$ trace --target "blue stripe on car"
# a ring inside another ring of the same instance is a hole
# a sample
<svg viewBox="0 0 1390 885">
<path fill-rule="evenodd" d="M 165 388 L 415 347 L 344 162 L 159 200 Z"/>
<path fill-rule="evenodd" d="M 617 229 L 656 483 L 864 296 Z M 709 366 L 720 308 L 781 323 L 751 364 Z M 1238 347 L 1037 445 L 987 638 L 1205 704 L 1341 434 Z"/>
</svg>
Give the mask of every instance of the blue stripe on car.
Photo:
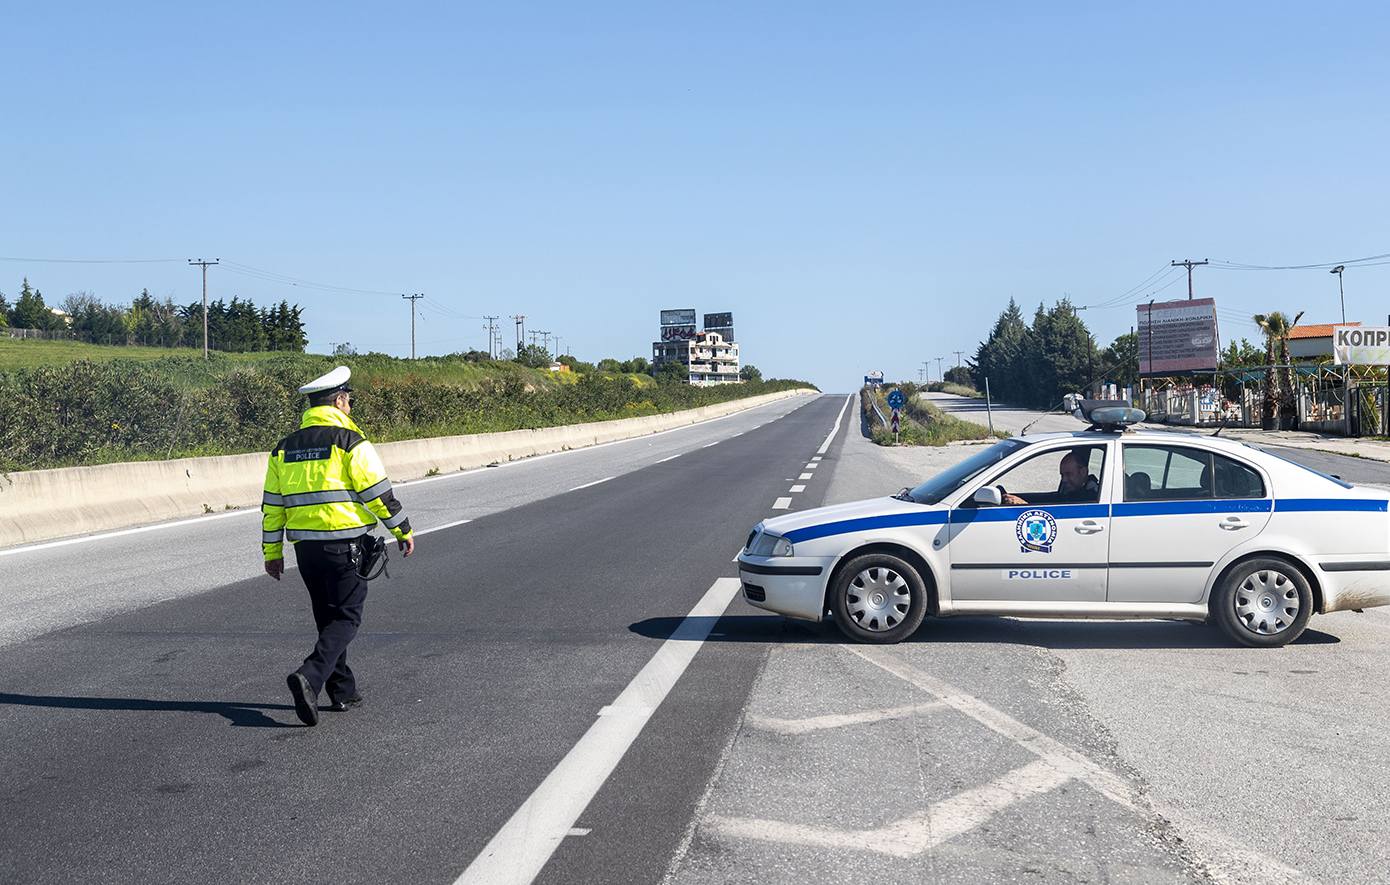
<svg viewBox="0 0 1390 885">
<path fill-rule="evenodd" d="M 1307 512 L 1390 512 L 1390 500 L 1372 499 L 1221 499 L 1131 503 L 1076 505 L 1046 505 L 993 507 L 976 510 L 958 509 L 949 514 L 957 524 L 1015 521 L 1026 510 L 1040 509 L 1053 513 L 1054 518 L 1073 519 L 1106 518 L 1112 515 L 1117 518 L 1129 517 L 1215 513 Z M 841 534 L 886 529 L 947 524 L 947 511 L 927 511 L 860 518 L 804 527 L 787 532 L 784 537 L 795 543 Z"/>
<path fill-rule="evenodd" d="M 1268 499 L 1204 499 L 1155 502 L 1119 503 L 1114 505 L 1113 515 L 1117 517 L 1225 513 L 1265 513 L 1273 510 L 1273 502 Z"/>
<path fill-rule="evenodd" d="M 1364 499 L 1277 499 L 1275 508 L 1276 512 L 1307 512 L 1320 511 L 1361 512 L 1387 512 L 1388 500 Z"/>
<path fill-rule="evenodd" d="M 835 535 L 879 529 L 935 525 L 946 524 L 948 512 L 939 510 L 916 513 L 907 513 L 860 518 L 804 527 L 787 532 L 784 536 L 794 544 L 804 541 Z"/>
</svg>

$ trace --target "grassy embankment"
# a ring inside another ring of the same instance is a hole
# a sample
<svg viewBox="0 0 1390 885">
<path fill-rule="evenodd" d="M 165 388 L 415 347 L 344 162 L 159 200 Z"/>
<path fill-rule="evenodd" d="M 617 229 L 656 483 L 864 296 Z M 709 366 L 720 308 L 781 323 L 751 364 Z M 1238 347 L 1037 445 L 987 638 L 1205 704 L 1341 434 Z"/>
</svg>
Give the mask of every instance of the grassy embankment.
<svg viewBox="0 0 1390 885">
<path fill-rule="evenodd" d="M 894 446 L 894 434 L 880 422 L 872 404 L 876 403 L 886 419 L 892 411 L 887 402 L 888 393 L 893 389 L 901 390 L 905 396 L 905 404 L 901 412 L 901 421 L 897 444 L 939 446 L 952 442 L 968 440 L 988 440 L 993 438 L 987 428 L 975 423 L 951 417 L 935 406 L 917 396 L 918 385 L 907 382 L 897 385 L 885 385 L 876 392 L 867 388 L 861 390 L 861 410 L 868 420 L 872 439 L 877 445 Z M 1008 434 L 996 432 L 993 436 L 1002 438 Z"/>
<path fill-rule="evenodd" d="M 352 417 L 375 442 L 553 426 L 664 413 L 808 385 L 787 379 L 700 389 L 683 384 L 659 385 L 648 376 L 598 373 L 580 375 L 528 368 L 513 362 L 470 363 L 457 356 L 403 360 L 376 354 L 346 357 L 283 353 L 213 354 L 209 360 L 186 349 L 127 348 L 0 338 L 0 471 L 264 451 L 297 426 L 306 402 L 296 387 L 340 364 L 349 365 L 357 393 Z"/>
</svg>

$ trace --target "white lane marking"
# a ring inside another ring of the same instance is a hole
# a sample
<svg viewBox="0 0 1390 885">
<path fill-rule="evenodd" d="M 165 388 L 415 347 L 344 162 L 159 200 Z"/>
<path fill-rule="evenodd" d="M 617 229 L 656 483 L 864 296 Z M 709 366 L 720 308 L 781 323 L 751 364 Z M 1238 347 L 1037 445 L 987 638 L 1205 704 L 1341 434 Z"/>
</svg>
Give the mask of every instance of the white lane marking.
<svg viewBox="0 0 1390 885">
<path fill-rule="evenodd" d="M 804 469 L 809 470 L 813 470 L 819 465 L 813 461 L 812 463 L 808 463 Z"/>
<path fill-rule="evenodd" d="M 814 462 L 818 462 L 822 460 L 822 456 L 816 455 L 818 456 L 814 456 L 811 460 Z"/>
<path fill-rule="evenodd" d="M 661 459 L 653 463 L 664 463 L 675 459 L 682 456 L 680 455 L 684 453 L 679 453 L 671 456 Z"/>
<path fill-rule="evenodd" d="M 792 499 L 791 497 L 778 497 L 775 501 L 772 507 L 773 510 L 782 510 L 789 509 L 791 505 Z"/>
<path fill-rule="evenodd" d="M 719 444 L 719 441 L 715 441 L 704 445 L 700 448 L 707 448 Z"/>
<path fill-rule="evenodd" d="M 803 473 L 798 476 L 798 480 L 807 480 L 813 478 L 815 474 L 807 473 Z"/>
<path fill-rule="evenodd" d="M 17 547 L 0 548 L 0 556 L 53 548 L 92 541 L 172 528 L 200 521 L 205 521 L 252 514 L 260 516 L 261 512 L 258 504 L 254 509 L 250 508 L 207 515 L 203 515 L 135 528 L 120 530 Z"/>
<path fill-rule="evenodd" d="M 529 797 L 456 881 L 454 885 L 526 885 L 533 881 L 645 726 L 650 717 L 629 715 L 600 715 L 588 731 Z M 612 703 L 611 707 L 657 709 L 687 668 L 713 626 L 741 587 L 738 579 L 719 578 L 647 664 Z"/>
<path fill-rule="evenodd" d="M 981 786 L 934 803 L 926 810 L 875 830 L 849 830 L 768 820 L 711 815 L 701 825 L 722 835 L 754 840 L 803 845 L 846 851 L 868 851 L 903 858 L 918 855 L 977 827 L 1019 800 L 1049 791 L 1070 780 L 1070 775 L 1039 759 Z"/>
<path fill-rule="evenodd" d="M 1131 787 L 1122 779 L 1081 754 L 999 710 L 947 683 L 877 648 L 849 647 L 848 651 L 937 697 L 947 705 L 972 718 L 1037 755 L 1058 771 L 1082 781 L 1117 803 L 1134 810 L 1138 810 Z"/>
<path fill-rule="evenodd" d="M 848 395 L 844 404 L 830 433 L 818 450 L 817 454 L 824 455 L 834 437 L 839 431 L 845 412 L 853 398 L 853 395 Z"/>
<path fill-rule="evenodd" d="M 609 481 L 617 477 L 615 476 L 611 476 L 588 483 L 569 489 L 570 492 L 587 488 Z"/>
<path fill-rule="evenodd" d="M 465 524 L 472 522 L 473 518 L 466 518 L 430 528 L 414 531 L 413 535 L 423 535 Z"/>
<path fill-rule="evenodd" d="M 789 735 L 804 734 L 816 731 L 852 725 L 907 718 L 923 713 L 943 709 L 947 706 L 939 700 L 923 704 L 863 711 L 850 714 L 836 714 L 797 719 L 784 719 L 762 716 L 750 713 L 745 715 L 745 724 L 760 730 Z"/>
<path fill-rule="evenodd" d="M 587 836 L 592 830 L 588 828 L 571 828 L 566 835 L 571 836 Z"/>
<path fill-rule="evenodd" d="M 803 484 L 798 484 L 790 486 L 789 492 L 794 494 L 804 492 L 807 486 Z"/>
</svg>

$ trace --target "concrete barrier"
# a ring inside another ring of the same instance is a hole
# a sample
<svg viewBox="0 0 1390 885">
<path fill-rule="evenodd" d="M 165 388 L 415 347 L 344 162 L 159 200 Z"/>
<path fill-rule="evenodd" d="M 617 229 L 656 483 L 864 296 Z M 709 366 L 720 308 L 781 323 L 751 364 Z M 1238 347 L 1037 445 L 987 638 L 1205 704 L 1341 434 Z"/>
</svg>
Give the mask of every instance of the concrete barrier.
<svg viewBox="0 0 1390 885">
<path fill-rule="evenodd" d="M 231 456 L 136 462 L 0 474 L 0 547 L 220 511 L 259 506 L 267 461 L 266 452 Z M 640 436 L 716 418 L 789 397 L 815 392 L 798 389 L 668 414 L 548 428 L 382 443 L 377 446 L 392 481 L 402 481 L 437 472 L 448 473 L 531 456 Z"/>
</svg>

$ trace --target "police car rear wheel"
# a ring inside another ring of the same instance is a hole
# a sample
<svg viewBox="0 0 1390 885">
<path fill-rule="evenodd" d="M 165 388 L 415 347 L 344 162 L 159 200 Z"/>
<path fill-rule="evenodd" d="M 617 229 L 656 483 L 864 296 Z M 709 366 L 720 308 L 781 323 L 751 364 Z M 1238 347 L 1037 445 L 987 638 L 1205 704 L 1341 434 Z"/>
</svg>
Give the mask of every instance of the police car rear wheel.
<svg viewBox="0 0 1390 885">
<path fill-rule="evenodd" d="M 886 644 L 902 641 L 916 631 L 926 614 L 927 598 L 924 583 L 915 568 L 900 558 L 886 554 L 869 554 L 855 558 L 838 571 L 831 592 L 831 609 L 837 625 L 848 637 L 860 642 Z"/>
<path fill-rule="evenodd" d="M 1311 615 L 1313 603 L 1311 589 L 1301 572 L 1290 563 L 1281 559 L 1265 558 L 1244 562 L 1231 571 L 1214 593 L 1211 607 L 1213 618 L 1226 634 L 1240 644 L 1255 647 L 1278 647 L 1293 641 L 1303 632 Z"/>
</svg>

